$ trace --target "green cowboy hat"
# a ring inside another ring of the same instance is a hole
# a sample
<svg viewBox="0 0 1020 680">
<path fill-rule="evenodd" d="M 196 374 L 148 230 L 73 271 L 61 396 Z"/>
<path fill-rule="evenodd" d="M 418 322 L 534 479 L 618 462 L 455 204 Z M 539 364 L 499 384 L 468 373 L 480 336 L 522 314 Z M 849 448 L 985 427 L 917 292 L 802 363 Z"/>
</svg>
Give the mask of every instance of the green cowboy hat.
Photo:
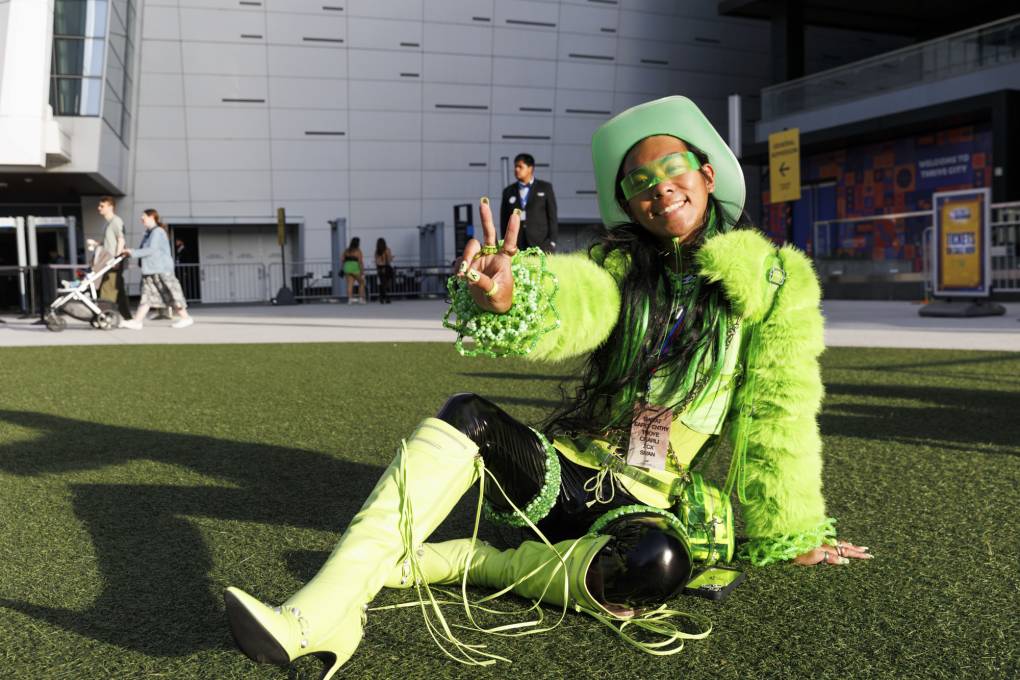
<svg viewBox="0 0 1020 680">
<path fill-rule="evenodd" d="M 736 222 L 744 208 L 745 188 L 743 173 L 735 156 L 707 118 L 690 99 L 682 96 L 671 96 L 642 104 L 626 110 L 600 126 L 593 135 L 592 152 L 600 213 L 604 224 L 609 228 L 633 222 L 620 207 L 616 197 L 616 182 L 620 167 L 628 151 L 643 138 L 658 135 L 668 135 L 682 139 L 696 146 L 706 153 L 715 171 L 714 195 L 720 202 L 728 221 Z"/>
</svg>

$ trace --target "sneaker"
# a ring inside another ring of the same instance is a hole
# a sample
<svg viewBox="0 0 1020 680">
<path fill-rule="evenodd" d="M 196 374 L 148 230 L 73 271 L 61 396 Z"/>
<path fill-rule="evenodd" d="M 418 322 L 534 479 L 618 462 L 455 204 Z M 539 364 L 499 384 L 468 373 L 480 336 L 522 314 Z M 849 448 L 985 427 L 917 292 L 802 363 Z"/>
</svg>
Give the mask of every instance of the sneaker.
<svg viewBox="0 0 1020 680">
<path fill-rule="evenodd" d="M 119 325 L 119 328 L 124 328 L 134 330 L 142 330 L 143 326 L 143 322 L 132 319 L 122 319 Z"/>
<path fill-rule="evenodd" d="M 182 318 L 172 324 L 172 328 L 179 329 L 186 328 L 193 325 L 195 320 L 190 316 L 186 318 Z"/>
</svg>

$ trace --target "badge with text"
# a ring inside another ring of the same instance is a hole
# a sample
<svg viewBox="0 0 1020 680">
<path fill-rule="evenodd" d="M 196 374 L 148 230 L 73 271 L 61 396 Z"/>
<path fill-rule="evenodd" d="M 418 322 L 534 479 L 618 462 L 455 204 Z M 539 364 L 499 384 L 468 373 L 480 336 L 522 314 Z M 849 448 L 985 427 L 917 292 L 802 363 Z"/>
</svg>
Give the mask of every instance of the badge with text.
<svg viewBox="0 0 1020 680">
<path fill-rule="evenodd" d="M 669 434 L 673 418 L 672 408 L 664 407 L 657 407 L 645 404 L 636 408 L 635 415 L 630 433 L 630 440 L 627 461 L 628 465 L 664 470 L 666 466 L 669 442 Z"/>
</svg>

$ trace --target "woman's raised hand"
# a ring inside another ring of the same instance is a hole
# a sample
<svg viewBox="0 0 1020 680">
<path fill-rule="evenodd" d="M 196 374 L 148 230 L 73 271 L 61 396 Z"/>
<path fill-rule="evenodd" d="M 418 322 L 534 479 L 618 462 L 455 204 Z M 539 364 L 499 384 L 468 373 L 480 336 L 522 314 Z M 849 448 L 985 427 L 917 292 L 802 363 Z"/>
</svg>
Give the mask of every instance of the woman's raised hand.
<svg viewBox="0 0 1020 680">
<path fill-rule="evenodd" d="M 517 241 L 520 225 L 520 211 L 516 209 L 508 221 L 503 246 L 499 249 L 489 199 L 482 197 L 479 208 L 484 244 L 475 239 L 469 240 L 463 252 L 456 276 L 467 280 L 469 290 L 476 304 L 483 309 L 498 313 L 503 313 L 509 310 L 512 304 L 513 282 L 511 267 L 512 256 L 518 252 Z"/>
</svg>

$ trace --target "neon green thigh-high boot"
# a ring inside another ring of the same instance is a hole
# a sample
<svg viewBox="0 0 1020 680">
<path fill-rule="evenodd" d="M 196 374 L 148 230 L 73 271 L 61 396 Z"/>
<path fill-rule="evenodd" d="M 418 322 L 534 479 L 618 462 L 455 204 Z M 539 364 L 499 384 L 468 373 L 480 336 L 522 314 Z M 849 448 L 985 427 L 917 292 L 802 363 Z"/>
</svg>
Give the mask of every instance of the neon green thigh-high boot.
<svg viewBox="0 0 1020 680">
<path fill-rule="evenodd" d="M 566 593 L 567 607 L 581 608 L 615 618 L 625 618 L 603 606 L 590 591 L 586 578 L 593 561 L 612 536 L 601 535 L 560 542 L 554 545 L 555 553 L 546 543 L 531 541 L 522 543 L 518 548 L 501 551 L 481 541 L 475 541 L 467 584 L 500 589 L 513 585 L 512 592 L 525 598 L 563 607 Z M 419 562 L 421 579 L 431 584 L 447 585 L 461 582 L 472 542 L 469 538 L 424 545 Z M 387 577 L 385 585 L 392 588 L 408 588 L 415 585 L 406 563 L 394 568 Z"/>
<path fill-rule="evenodd" d="M 321 680 L 327 680 L 351 657 L 361 639 L 363 610 L 379 591 L 388 574 L 407 552 L 425 540 L 477 479 L 477 445 L 465 435 L 442 420 L 430 418 L 422 422 L 384 474 L 339 541 L 330 557 L 312 580 L 279 607 L 270 608 L 237 588 L 227 588 L 225 599 L 232 634 L 239 647 L 253 660 L 285 665 L 302 656 L 314 653 L 328 663 Z"/>
</svg>

